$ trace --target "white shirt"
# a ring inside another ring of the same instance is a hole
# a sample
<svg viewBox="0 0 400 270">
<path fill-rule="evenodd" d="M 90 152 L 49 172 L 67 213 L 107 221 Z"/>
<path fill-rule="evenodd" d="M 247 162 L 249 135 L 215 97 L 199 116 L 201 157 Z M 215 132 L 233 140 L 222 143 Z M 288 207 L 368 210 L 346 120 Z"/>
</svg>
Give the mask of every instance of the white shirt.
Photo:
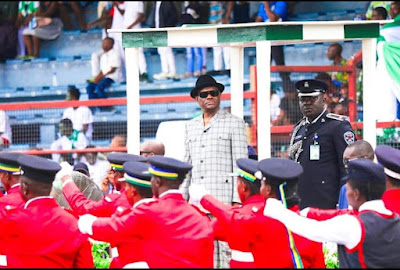
<svg viewBox="0 0 400 270">
<path fill-rule="evenodd" d="M 124 24 L 124 28 L 126 28 L 132 24 L 138 18 L 139 14 L 144 14 L 143 2 L 141 1 L 126 1 L 125 4 Z M 131 29 L 134 29 L 141 28 L 141 22 L 136 23 Z"/>
<path fill-rule="evenodd" d="M 5 111 L 1 110 L 0 111 L 0 131 L 1 137 L 2 137 L 8 140 L 11 145 L 11 140 L 12 136 L 11 129 L 9 121 L 9 118 Z"/>
<path fill-rule="evenodd" d="M 66 108 L 64 112 L 62 118 L 68 118 L 72 121 L 73 125 L 73 129 L 80 131 L 82 131 L 83 126 L 84 124 L 88 124 L 88 126 L 87 130 L 85 134 L 89 141 L 90 140 L 92 139 L 93 128 L 92 126 L 93 120 L 93 116 L 91 110 L 86 106 L 81 106 L 75 109 L 72 107 Z"/>
<path fill-rule="evenodd" d="M 53 150 L 71 150 L 72 148 L 72 142 L 67 136 L 63 135 L 52 143 L 50 147 L 52 151 Z M 77 149 L 84 149 L 88 145 L 88 141 L 85 135 L 81 132 L 79 132 L 76 143 L 75 141 L 74 144 L 74 148 Z M 52 160 L 58 162 L 60 161 L 61 154 L 52 154 Z M 73 157 L 75 158 L 78 156 L 74 152 Z"/>
<path fill-rule="evenodd" d="M 274 93 L 274 94 L 271 95 L 270 104 L 270 115 L 271 121 L 274 120 L 276 120 L 278 116 L 280 113 L 280 109 L 279 107 L 280 103 L 280 99 L 279 95 L 278 95 Z"/>
<path fill-rule="evenodd" d="M 87 162 L 84 163 L 88 166 L 89 174 L 90 172 L 90 176 L 97 185 L 101 188 L 101 183 L 103 179 L 107 176 L 107 173 L 110 168 L 110 163 L 106 160 L 101 160 L 97 159 L 95 163 L 92 165 Z"/>
<path fill-rule="evenodd" d="M 118 68 L 112 73 L 107 75 L 106 77 L 111 79 L 115 81 L 113 82 L 118 82 L 120 77 L 121 69 L 121 59 L 118 53 L 115 49 L 112 49 L 102 54 L 100 60 L 100 69 L 104 75 L 114 67 Z"/>
<path fill-rule="evenodd" d="M 111 29 L 123 29 L 124 27 L 124 15 L 122 15 L 116 7 L 113 7 L 114 11 L 114 16 L 113 14 L 112 20 Z M 121 3 L 117 4 L 118 6 L 121 10 L 125 10 L 125 6 L 126 2 Z"/>
<path fill-rule="evenodd" d="M 155 28 L 159 28 L 159 12 L 160 6 L 162 1 L 156 1 L 155 10 Z"/>
</svg>

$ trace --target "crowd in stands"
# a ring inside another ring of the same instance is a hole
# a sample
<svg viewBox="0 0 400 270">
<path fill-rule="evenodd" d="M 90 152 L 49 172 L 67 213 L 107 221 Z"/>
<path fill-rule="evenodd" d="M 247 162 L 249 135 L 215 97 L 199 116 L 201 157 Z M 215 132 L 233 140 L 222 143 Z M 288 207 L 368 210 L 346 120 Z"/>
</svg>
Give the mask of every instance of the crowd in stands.
<svg viewBox="0 0 400 270">
<path fill-rule="evenodd" d="M 86 90 L 89 99 L 107 97 L 107 88 L 114 83 L 125 81 L 125 57 L 122 41 L 121 33 L 107 33 L 106 29 L 135 29 L 143 27 L 153 27 L 158 28 L 180 26 L 187 24 L 215 24 L 286 21 L 293 10 L 294 3 L 290 1 L 259 1 L 258 11 L 251 13 L 250 1 L 193 1 L 177 2 L 156 1 L 152 2 L 130 1 L 97 1 L 97 18 L 89 23 L 83 12 L 90 2 L 32 1 L 6 2 L 0 3 L 0 61 L 16 58 L 28 60 L 40 57 L 40 43 L 56 39 L 63 31 L 77 29 L 83 31 L 94 28 L 102 28 L 102 49 L 95 51 L 92 55 L 92 78 L 88 78 Z M 139 49 L 139 64 L 140 81 L 145 82 L 168 79 L 182 79 L 199 76 L 208 73 L 220 74 L 229 73 L 230 68 L 229 47 L 212 47 L 213 61 L 213 70 L 206 71 L 207 48 L 186 47 L 186 68 L 184 74 L 177 74 L 175 63 L 175 56 L 171 47 L 157 48 L 160 58 L 161 72 L 149 78 L 143 48 Z M 298 109 L 298 101 L 289 72 L 280 72 L 283 93 L 279 96 L 277 87 L 271 87 L 271 125 L 293 125 L 302 117 Z M 329 86 L 326 96 L 328 112 L 348 115 L 348 73 L 344 72 L 318 73 L 315 78 L 326 82 Z M 376 20 L 394 19 L 398 13 L 398 2 L 386 1 L 371 1 L 364 14 L 359 14 L 354 19 L 362 18 Z M 347 66 L 347 60 L 342 55 L 343 46 L 338 43 L 331 43 L 325 55 L 336 66 Z M 271 46 L 271 60 L 277 65 L 285 65 L 285 60 L 283 46 Z M 82 131 L 90 142 L 92 129 L 79 128 L 82 124 L 74 124 L 74 130 Z M 69 108 L 69 115 L 64 114 L 63 118 L 79 118 L 76 108 Z M 113 107 L 99 107 L 100 110 L 111 110 Z M 91 108 L 93 113 L 99 109 Z M 93 119 L 89 116 L 81 119 Z"/>
</svg>

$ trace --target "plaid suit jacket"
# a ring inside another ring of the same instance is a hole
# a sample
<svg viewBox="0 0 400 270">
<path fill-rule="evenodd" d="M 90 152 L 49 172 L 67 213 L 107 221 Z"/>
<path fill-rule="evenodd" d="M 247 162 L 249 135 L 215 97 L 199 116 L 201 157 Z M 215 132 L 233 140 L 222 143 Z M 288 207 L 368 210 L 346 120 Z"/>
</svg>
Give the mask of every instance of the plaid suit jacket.
<svg viewBox="0 0 400 270">
<path fill-rule="evenodd" d="M 247 140 L 244 120 L 227 112 L 220 109 L 211 120 L 208 126 L 204 126 L 203 121 L 203 114 L 187 122 L 185 128 L 185 156 L 184 161 L 192 164 L 193 168 L 184 181 L 181 186 L 181 190 L 187 200 L 189 198 L 188 189 L 191 183 L 202 184 L 210 194 L 227 204 L 234 202 L 240 202 L 237 191 L 236 177 L 230 176 L 231 172 L 236 172 L 236 160 L 239 158 L 248 158 Z"/>
</svg>

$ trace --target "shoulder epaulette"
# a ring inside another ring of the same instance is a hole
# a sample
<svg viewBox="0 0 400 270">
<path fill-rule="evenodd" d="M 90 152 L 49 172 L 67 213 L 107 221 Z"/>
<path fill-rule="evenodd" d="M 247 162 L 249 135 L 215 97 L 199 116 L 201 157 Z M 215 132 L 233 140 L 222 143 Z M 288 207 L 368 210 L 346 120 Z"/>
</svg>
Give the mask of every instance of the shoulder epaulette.
<svg viewBox="0 0 400 270">
<path fill-rule="evenodd" d="M 325 116 L 328 118 L 340 121 L 343 121 L 347 119 L 347 117 L 343 115 L 340 115 L 332 113 L 329 113 Z"/>
<path fill-rule="evenodd" d="M 293 125 L 296 126 L 297 126 L 301 124 L 305 121 L 305 117 L 303 117 L 303 118 L 298 121 L 298 122 Z"/>
</svg>

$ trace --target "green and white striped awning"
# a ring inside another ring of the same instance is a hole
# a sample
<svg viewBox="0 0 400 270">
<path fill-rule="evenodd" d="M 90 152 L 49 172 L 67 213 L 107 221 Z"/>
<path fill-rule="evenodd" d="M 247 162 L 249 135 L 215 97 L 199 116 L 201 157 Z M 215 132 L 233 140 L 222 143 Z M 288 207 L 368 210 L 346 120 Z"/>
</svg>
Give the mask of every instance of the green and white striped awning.
<svg viewBox="0 0 400 270">
<path fill-rule="evenodd" d="M 122 32 L 123 47 L 171 47 L 204 46 L 208 47 L 215 46 L 222 46 L 226 44 L 234 45 L 236 43 L 246 46 L 253 46 L 256 41 L 271 41 L 273 45 L 310 42 L 320 42 L 336 40 L 356 39 L 375 38 L 379 38 L 379 21 L 315 21 L 313 22 L 285 22 L 263 23 L 228 24 L 220 25 L 204 25 L 193 27 L 188 26 L 156 29 L 155 28 L 127 29 L 119 29 L 107 30 L 110 32 Z"/>
</svg>

